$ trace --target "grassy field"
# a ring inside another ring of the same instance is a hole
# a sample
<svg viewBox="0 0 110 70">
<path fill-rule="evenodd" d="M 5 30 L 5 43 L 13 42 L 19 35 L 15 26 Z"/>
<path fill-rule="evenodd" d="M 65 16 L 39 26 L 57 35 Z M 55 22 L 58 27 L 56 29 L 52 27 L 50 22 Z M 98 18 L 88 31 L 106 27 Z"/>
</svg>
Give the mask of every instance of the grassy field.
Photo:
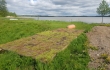
<svg viewBox="0 0 110 70">
<path fill-rule="evenodd" d="M 31 36 L 37 33 L 44 31 L 51 30 L 59 28 L 66 28 L 67 26 L 67 25 L 71 24 L 75 24 L 76 25 L 76 29 L 84 29 L 82 30 L 87 29 L 88 29 L 92 27 L 93 26 L 95 25 L 93 24 L 86 24 L 82 22 L 68 22 L 54 21 L 43 21 L 29 20 L 23 20 L 15 21 L 11 21 L 8 19 L 0 19 L 0 44 L 1 44 L 11 41 L 22 38 L 23 37 Z"/>
<path fill-rule="evenodd" d="M 60 28 L 65 28 L 70 24 L 75 24 L 77 30 L 84 30 L 84 32 L 75 39 L 72 41 L 70 43 L 66 49 L 62 51 L 57 54 L 56 55 L 51 62 L 44 62 L 37 60 L 36 60 L 31 57 L 22 56 L 17 54 L 17 53 L 10 51 L 1 51 L 0 54 L 0 70 L 88 70 L 88 69 L 87 65 L 89 61 L 89 57 L 87 52 L 87 48 L 86 44 L 87 40 L 85 33 L 89 31 L 90 29 L 99 24 L 88 24 L 81 22 L 72 22 L 54 21 L 49 21 L 31 20 L 27 19 L 23 20 L 10 21 L 9 19 L 0 18 L 0 44 L 4 44 L 8 42 L 10 42 L 15 40 L 20 39 L 27 37 L 32 36 L 39 33 L 45 32 L 50 30 L 54 30 Z"/>
</svg>

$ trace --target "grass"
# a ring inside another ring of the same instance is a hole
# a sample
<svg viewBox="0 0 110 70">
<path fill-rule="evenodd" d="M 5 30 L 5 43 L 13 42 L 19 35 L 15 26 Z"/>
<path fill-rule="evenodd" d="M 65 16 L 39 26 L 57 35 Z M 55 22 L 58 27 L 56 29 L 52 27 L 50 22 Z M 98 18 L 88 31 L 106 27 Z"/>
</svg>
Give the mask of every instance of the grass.
<svg viewBox="0 0 110 70">
<path fill-rule="evenodd" d="M 82 22 L 70 22 L 56 21 L 47 21 L 33 20 L 19 20 L 11 21 L 8 19 L 0 18 L 0 44 L 6 43 L 11 41 L 15 41 L 14 40 L 29 36 L 31 36 L 37 33 L 44 31 L 51 30 L 59 28 L 66 28 L 67 26 L 67 25 L 71 24 L 75 24 L 76 25 L 76 29 L 84 29 L 82 30 L 88 29 L 94 26 L 96 24 L 86 24 Z"/>
<path fill-rule="evenodd" d="M 1 52 L 0 53 L 0 70 L 88 70 L 87 63 L 88 65 L 89 59 L 89 58 L 87 50 L 87 45 L 85 44 L 87 40 L 87 38 L 85 34 L 82 34 L 79 36 L 71 42 L 70 43 L 70 44 L 66 49 L 62 51 L 57 54 L 56 55 L 51 62 L 41 62 L 38 58 L 37 60 L 33 59 L 30 57 L 22 56 L 17 54 L 17 53 L 9 51 Z M 93 27 L 99 24 L 88 24 L 81 22 L 72 22 L 54 21 L 48 21 L 32 20 L 28 19 L 16 21 L 10 21 L 9 19 L 1 18 L 0 19 L 0 44 L 2 44 L 13 41 L 19 39 L 34 35 L 45 31 L 52 30 L 60 28 L 66 28 L 66 26 L 70 24 L 74 24 L 76 25 L 76 29 L 81 30 L 86 30 L 84 31 L 85 33 L 88 32 Z M 52 53 L 57 50 L 51 50 L 47 55 L 43 54 L 48 58 L 52 58 L 51 57 L 50 53 Z M 48 37 L 48 33 L 44 33 L 47 35 Z M 38 56 L 41 57 L 43 56 Z"/>
<path fill-rule="evenodd" d="M 13 52 L 5 51 L 4 53 L 0 53 L 0 70 L 35 70 L 34 66 L 33 63 L 34 65 L 34 61 L 31 57 L 27 57 L 21 56 Z"/>
<path fill-rule="evenodd" d="M 21 39 L 19 38 L 30 36 L 43 31 L 48 30 L 49 30 L 49 29 L 48 25 L 45 24 L 43 25 L 39 23 L 37 23 L 33 22 L 35 23 L 31 22 L 32 23 L 28 22 L 22 21 L 24 22 L 20 21 L 6 21 L 8 22 L 4 22 L 0 23 L 0 41 L 1 39 L 0 44 L 3 43 L 4 43 L 18 39 Z"/>
</svg>

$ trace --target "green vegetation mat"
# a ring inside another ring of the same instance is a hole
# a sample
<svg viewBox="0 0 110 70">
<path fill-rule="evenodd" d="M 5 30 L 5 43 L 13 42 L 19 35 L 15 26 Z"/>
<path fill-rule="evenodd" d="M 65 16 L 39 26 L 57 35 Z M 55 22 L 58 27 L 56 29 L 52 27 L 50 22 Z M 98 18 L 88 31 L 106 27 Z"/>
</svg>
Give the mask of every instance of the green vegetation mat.
<svg viewBox="0 0 110 70">
<path fill-rule="evenodd" d="M 27 56 L 31 56 L 36 59 L 38 59 L 38 58 L 42 60 L 43 61 L 48 61 L 52 60 L 52 59 L 56 54 L 57 53 L 62 50 L 66 48 L 73 39 L 77 38 L 77 36 L 81 34 L 83 31 L 81 30 L 70 29 L 64 28 L 66 29 L 62 28 L 64 29 L 59 29 L 51 31 L 48 31 L 42 32 L 30 37 L 24 38 L 11 42 L 10 42 L 6 44 L 0 45 L 0 49 L 1 48 L 5 50 L 13 51 L 19 53 L 21 55 Z"/>
</svg>

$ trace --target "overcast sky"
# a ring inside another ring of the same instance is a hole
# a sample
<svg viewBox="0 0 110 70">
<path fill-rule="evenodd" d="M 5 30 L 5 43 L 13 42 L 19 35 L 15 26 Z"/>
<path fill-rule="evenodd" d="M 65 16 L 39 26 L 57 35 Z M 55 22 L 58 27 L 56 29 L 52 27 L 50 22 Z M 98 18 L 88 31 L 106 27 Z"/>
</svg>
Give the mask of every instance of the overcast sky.
<svg viewBox="0 0 110 70">
<path fill-rule="evenodd" d="M 19 15 L 35 15 L 33 14 L 38 15 L 42 15 L 57 16 L 84 16 L 82 15 L 89 16 L 93 16 L 97 15 L 96 10 L 96 9 L 99 5 L 99 3 L 103 0 L 6 0 L 7 4 L 7 7 L 10 12 L 14 12 Z M 110 0 L 106 0 L 108 3 L 110 6 Z"/>
</svg>

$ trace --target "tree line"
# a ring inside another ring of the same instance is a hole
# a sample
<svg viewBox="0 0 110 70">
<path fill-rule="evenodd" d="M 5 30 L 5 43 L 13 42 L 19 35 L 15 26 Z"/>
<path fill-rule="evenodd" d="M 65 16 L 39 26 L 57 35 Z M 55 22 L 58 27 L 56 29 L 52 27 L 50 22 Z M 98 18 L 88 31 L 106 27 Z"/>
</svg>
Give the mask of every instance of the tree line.
<svg viewBox="0 0 110 70">
<path fill-rule="evenodd" d="M 11 16 L 16 16 L 16 13 L 10 12 L 8 10 L 6 6 L 6 4 L 7 4 L 5 0 L 0 0 L 0 17 Z"/>
</svg>

